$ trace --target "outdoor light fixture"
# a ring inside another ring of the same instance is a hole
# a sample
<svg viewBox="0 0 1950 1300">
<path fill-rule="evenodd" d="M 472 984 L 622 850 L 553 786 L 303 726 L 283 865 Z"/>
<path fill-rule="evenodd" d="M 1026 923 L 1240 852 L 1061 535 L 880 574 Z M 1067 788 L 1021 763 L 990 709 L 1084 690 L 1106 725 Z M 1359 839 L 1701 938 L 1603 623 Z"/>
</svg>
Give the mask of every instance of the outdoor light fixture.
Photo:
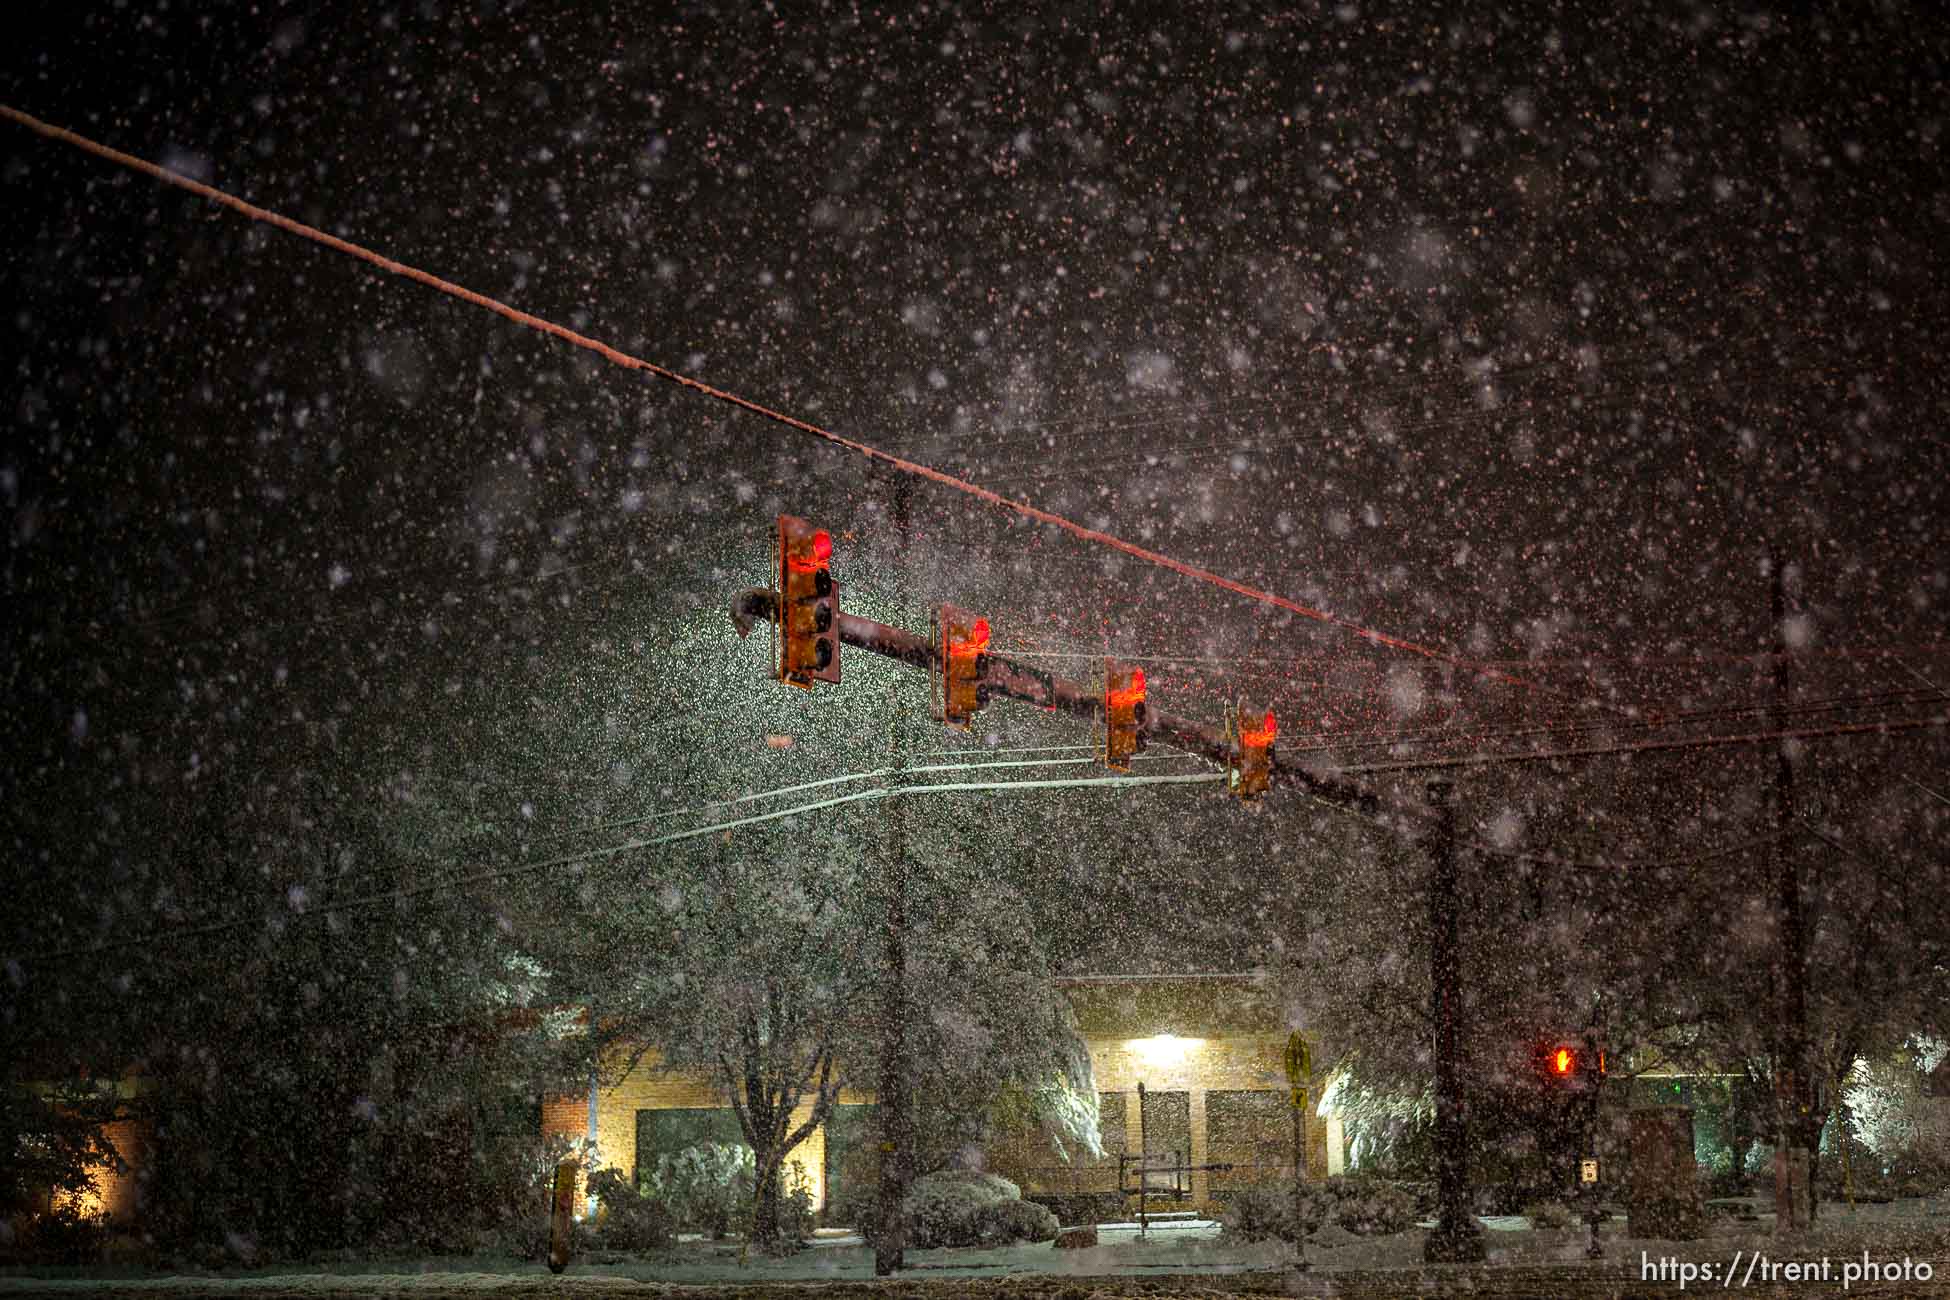
<svg viewBox="0 0 1950 1300">
<path fill-rule="evenodd" d="M 1203 1046 L 1205 1040 L 1197 1038 L 1185 1038 L 1166 1032 L 1151 1037 L 1129 1040 L 1126 1045 L 1129 1050 L 1147 1065 L 1158 1068 L 1181 1066 L 1190 1054 Z"/>
</svg>

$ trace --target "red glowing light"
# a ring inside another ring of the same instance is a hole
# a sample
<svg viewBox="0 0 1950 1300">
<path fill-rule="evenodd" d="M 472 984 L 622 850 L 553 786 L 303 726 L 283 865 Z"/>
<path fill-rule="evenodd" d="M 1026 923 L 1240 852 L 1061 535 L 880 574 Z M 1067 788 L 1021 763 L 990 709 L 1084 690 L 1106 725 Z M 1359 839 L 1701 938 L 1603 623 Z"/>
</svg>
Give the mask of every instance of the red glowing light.
<svg viewBox="0 0 1950 1300">
<path fill-rule="evenodd" d="M 1263 729 L 1256 731 L 1244 730 L 1242 725 L 1241 741 L 1246 745 L 1256 748 L 1268 746 L 1275 740 L 1277 733 L 1277 722 L 1273 711 L 1269 709 L 1265 715 Z"/>
<path fill-rule="evenodd" d="M 1108 692 L 1108 701 L 1113 707 L 1133 706 L 1144 701 L 1146 692 L 1146 680 L 1142 668 L 1133 668 L 1127 687 L 1119 689 L 1113 689 Z"/>
<path fill-rule="evenodd" d="M 822 529 L 813 533 L 809 539 L 795 538 L 786 547 L 786 560 L 792 571 L 800 573 L 813 573 L 827 566 L 832 550 L 831 534 Z"/>
<path fill-rule="evenodd" d="M 1569 1048 L 1559 1047 L 1553 1055 L 1552 1062 L 1555 1072 L 1561 1075 L 1568 1074 L 1571 1070 L 1574 1059 L 1573 1054 Z"/>
<path fill-rule="evenodd" d="M 959 656 L 968 656 L 982 652 L 988 647 L 991 634 L 989 622 L 984 618 L 977 618 L 971 627 L 967 639 L 959 641 L 951 641 L 949 648 L 952 655 Z"/>
</svg>

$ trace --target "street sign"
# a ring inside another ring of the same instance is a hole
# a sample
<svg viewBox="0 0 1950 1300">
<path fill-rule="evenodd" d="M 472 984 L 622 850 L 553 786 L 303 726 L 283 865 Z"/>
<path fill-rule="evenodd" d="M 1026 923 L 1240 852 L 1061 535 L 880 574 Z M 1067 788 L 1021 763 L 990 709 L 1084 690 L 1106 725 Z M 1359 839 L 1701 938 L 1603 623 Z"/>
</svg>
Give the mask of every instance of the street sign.
<svg viewBox="0 0 1950 1300">
<path fill-rule="evenodd" d="M 1303 1086 L 1310 1081 L 1311 1071 L 1310 1049 L 1303 1035 L 1297 1031 L 1290 1033 L 1284 1053 L 1284 1065 L 1289 1084 L 1297 1088 Z"/>
</svg>

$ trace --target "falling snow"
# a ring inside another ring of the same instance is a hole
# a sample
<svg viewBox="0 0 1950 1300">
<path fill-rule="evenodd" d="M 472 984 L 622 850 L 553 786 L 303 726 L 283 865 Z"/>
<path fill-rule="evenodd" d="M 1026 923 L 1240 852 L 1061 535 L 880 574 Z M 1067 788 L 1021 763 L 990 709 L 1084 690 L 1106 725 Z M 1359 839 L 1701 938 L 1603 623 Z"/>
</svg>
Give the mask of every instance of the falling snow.
<svg viewBox="0 0 1950 1300">
<path fill-rule="evenodd" d="M 1311 1041 L 1356 1172 L 1427 1194 L 1440 1057 L 1458 1065 L 1475 1208 L 1519 1217 L 1565 1167 L 1533 1054 L 1545 1039 L 1603 1042 L 1619 1066 L 1582 1141 L 1614 1158 L 1636 1107 L 1689 1104 L 1704 1187 L 1766 1202 L 1775 1147 L 1813 1147 L 1823 1222 L 1848 1178 L 1892 1199 L 1873 1240 L 1943 1255 L 1943 1046 L 1950 1038 L 1950 474 L 1941 83 L 1950 29 L 1927 8 L 1631 6 L 1421 19 L 1353 3 L 1124 17 L 973 5 L 642 11 L 357 7 L 340 21 L 264 8 L 204 16 L 136 0 L 48 12 L 15 34 L 0 83 L 9 436 L 0 442 L 6 749 L 1 1262 L 42 1249 L 24 1227 L 107 1159 L 90 1136 L 138 1124 L 141 1223 L 111 1240 L 156 1269 L 477 1246 L 534 1256 L 543 1131 L 641 1059 L 674 1066 L 720 1103 L 788 1080 L 806 1106 L 910 1089 L 935 1163 L 984 1166 L 1005 1115 L 1061 1094 L 1074 1118 L 1097 1097 L 1061 978 L 1243 977 Z M 829 530 L 844 629 L 839 683 L 776 681 L 776 626 L 741 594 L 773 585 L 779 515 Z M 990 620 L 992 679 L 966 729 L 942 726 L 928 628 L 944 604 Z M 1106 661 L 1145 667 L 1150 743 L 1115 780 L 1098 761 Z M 1449 1057 L 1433 1035 L 1438 864 L 1455 867 L 1461 1032 Z M 24 113 L 316 230 L 310 239 L 35 129 Z M 1235 799 L 1241 726 L 1274 715 L 1273 789 Z M 1343 1245 L 1342 1267 L 1410 1268 L 1424 1235 L 1412 1227 L 1389 1245 Z M 913 635 L 895 655 L 857 644 L 871 624 Z M 809 1160 L 782 1130 L 752 1157 Z"/>
</svg>

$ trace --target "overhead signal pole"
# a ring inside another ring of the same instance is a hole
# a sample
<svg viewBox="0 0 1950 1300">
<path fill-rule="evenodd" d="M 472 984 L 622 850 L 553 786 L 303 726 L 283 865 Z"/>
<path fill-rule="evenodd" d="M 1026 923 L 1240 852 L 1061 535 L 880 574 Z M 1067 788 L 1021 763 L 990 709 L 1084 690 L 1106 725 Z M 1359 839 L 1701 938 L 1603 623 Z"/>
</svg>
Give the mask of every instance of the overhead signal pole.
<svg viewBox="0 0 1950 1300">
<path fill-rule="evenodd" d="M 982 700 L 1015 699 L 1049 711 L 1067 713 L 1101 726 L 1105 724 L 1105 694 L 1100 683 L 1071 680 L 991 649 L 983 650 L 977 686 Z M 898 661 L 932 674 L 946 674 L 943 652 L 934 636 L 919 634 L 844 612 L 837 617 L 841 644 Z M 1151 741 L 1165 743 L 1228 768 L 1234 760 L 1235 742 L 1224 725 L 1213 727 L 1147 705 L 1141 731 Z M 1364 786 L 1311 773 L 1294 763 L 1281 763 L 1269 753 L 1269 782 L 1298 788 L 1323 799 L 1372 814 L 1379 807 L 1375 794 Z M 740 636 L 748 635 L 760 620 L 773 620 L 778 603 L 776 591 L 750 587 L 733 598 L 729 613 Z"/>
</svg>

